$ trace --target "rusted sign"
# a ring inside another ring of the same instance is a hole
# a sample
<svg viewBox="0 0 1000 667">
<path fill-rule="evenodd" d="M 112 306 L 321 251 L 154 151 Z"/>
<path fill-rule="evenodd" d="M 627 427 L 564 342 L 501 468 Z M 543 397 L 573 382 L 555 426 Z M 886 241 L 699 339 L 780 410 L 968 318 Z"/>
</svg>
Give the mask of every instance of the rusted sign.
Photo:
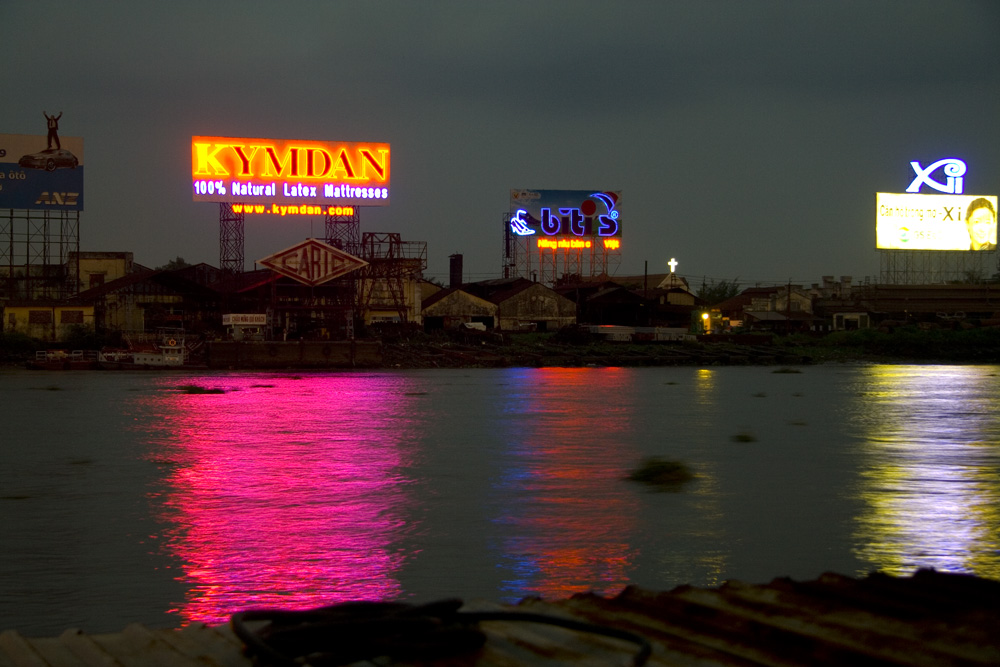
<svg viewBox="0 0 1000 667">
<path fill-rule="evenodd" d="M 276 272 L 311 286 L 318 285 L 367 265 L 367 262 L 316 239 L 310 238 L 294 246 L 260 260 L 258 263 Z"/>
</svg>

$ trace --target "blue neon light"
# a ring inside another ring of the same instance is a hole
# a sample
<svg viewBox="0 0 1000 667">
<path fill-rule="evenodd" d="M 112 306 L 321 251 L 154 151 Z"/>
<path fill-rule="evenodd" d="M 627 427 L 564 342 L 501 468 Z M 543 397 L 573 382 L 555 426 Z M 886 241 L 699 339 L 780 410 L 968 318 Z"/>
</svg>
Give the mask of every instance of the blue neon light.
<svg viewBox="0 0 1000 667">
<path fill-rule="evenodd" d="M 963 176 L 967 170 L 967 166 L 962 160 L 955 158 L 946 158 L 933 163 L 925 169 L 916 161 L 909 162 L 917 175 L 905 191 L 912 193 L 920 192 L 921 185 L 925 184 L 933 189 L 943 193 L 956 194 L 963 194 Z M 946 183 L 941 183 L 929 178 L 935 171 L 942 167 L 947 179 Z"/>
<path fill-rule="evenodd" d="M 607 214 L 598 216 L 600 227 L 598 231 L 598 236 L 613 236 L 617 234 L 619 228 L 617 220 L 619 216 L 619 212 L 614 209 L 615 205 L 615 201 L 610 196 L 603 193 L 595 193 L 591 196 L 602 202 L 605 206 L 607 210 Z"/>
<path fill-rule="evenodd" d="M 515 234 L 521 236 L 535 235 L 536 231 L 528 227 L 526 221 L 521 217 L 527 214 L 526 210 L 522 209 L 519 209 L 510 221 L 511 230 Z"/>
<path fill-rule="evenodd" d="M 558 234 L 561 228 L 562 222 L 560 218 L 551 214 L 551 209 L 547 207 L 540 209 L 541 217 L 541 230 L 547 235 L 553 235 Z"/>
</svg>

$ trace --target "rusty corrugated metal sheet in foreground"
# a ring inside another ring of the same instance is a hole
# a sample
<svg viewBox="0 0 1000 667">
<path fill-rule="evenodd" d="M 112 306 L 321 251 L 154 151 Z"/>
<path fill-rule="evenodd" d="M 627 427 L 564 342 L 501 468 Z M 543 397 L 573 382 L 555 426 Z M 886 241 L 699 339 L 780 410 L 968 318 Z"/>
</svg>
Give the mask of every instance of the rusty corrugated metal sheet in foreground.
<svg viewBox="0 0 1000 667">
<path fill-rule="evenodd" d="M 514 607 L 469 605 L 467 609 L 519 611 L 566 617 L 642 635 L 652 643 L 651 665 L 1000 665 L 1000 581 L 924 570 L 904 579 L 875 574 L 859 580 L 829 573 L 807 583 L 778 578 L 765 586 L 730 582 L 714 590 L 685 586 L 664 593 L 630 588 L 612 599 L 586 594 L 559 601 L 526 600 Z M 152 630 L 134 624 L 117 634 L 89 635 L 70 630 L 56 638 L 28 639 L 10 630 L 0 635 L 0 667 L 83 665 L 189 667 L 211 665 L 245 667 L 252 665 L 230 628 L 195 625 L 179 630 Z M 479 652 L 423 664 L 450 665 L 627 665 L 637 646 L 628 642 L 547 625 L 518 621 L 483 621 L 480 625 L 488 640 Z M 380 658 L 379 665 L 395 664 Z"/>
</svg>

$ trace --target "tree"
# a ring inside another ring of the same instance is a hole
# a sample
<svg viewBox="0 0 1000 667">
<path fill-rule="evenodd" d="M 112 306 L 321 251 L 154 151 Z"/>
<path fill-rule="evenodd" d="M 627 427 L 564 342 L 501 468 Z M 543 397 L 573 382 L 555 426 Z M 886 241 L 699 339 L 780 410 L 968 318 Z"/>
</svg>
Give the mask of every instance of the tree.
<svg viewBox="0 0 1000 667">
<path fill-rule="evenodd" d="M 165 270 L 170 271 L 192 266 L 185 261 L 182 257 L 178 256 L 174 259 L 169 261 L 164 265 L 156 267 L 156 270 Z"/>
<path fill-rule="evenodd" d="M 703 300 L 706 304 L 713 305 L 722 302 L 739 294 L 740 289 L 738 278 L 732 280 L 708 281 L 704 278 L 701 288 L 697 291 L 697 296 Z"/>
</svg>

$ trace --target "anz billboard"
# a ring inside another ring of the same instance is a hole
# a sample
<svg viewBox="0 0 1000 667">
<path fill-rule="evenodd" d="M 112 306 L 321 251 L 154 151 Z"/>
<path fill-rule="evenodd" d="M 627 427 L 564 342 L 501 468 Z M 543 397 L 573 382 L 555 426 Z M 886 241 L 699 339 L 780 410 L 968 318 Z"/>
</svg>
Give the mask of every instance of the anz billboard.
<svg viewBox="0 0 1000 667">
<path fill-rule="evenodd" d="M 0 208 L 34 210 L 83 211 L 83 182 L 84 168 L 83 139 L 79 137 L 63 137 L 38 135 L 0 134 Z"/>
</svg>

